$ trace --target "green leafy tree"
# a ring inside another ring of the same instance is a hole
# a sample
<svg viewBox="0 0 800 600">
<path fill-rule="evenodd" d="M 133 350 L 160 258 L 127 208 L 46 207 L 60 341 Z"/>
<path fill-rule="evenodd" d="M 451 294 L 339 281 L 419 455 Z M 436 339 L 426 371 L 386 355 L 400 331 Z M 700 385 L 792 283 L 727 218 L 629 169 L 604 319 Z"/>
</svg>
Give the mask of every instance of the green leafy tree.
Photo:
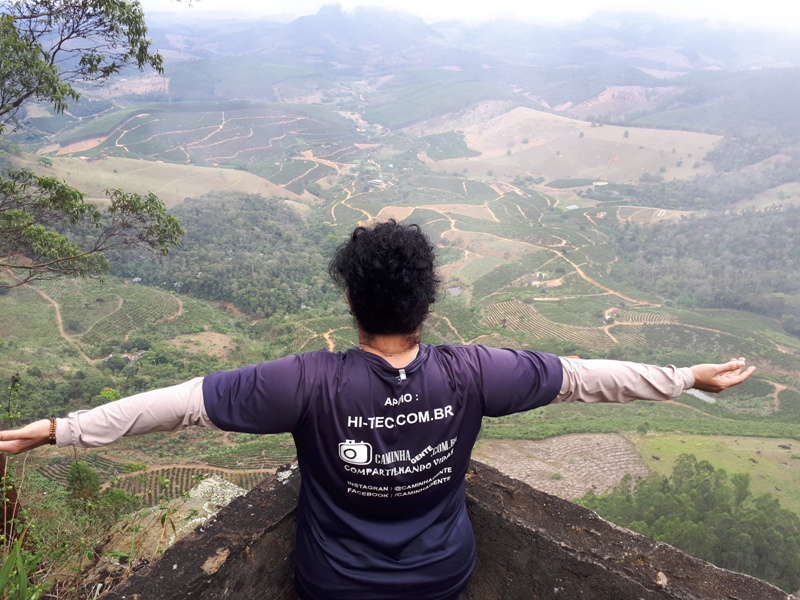
<svg viewBox="0 0 800 600">
<path fill-rule="evenodd" d="M 79 95 L 72 84 L 76 82 L 101 82 L 127 65 L 162 69 L 162 58 L 152 51 L 140 4 L 134 0 L 2 0 L 0 4 L 0 135 L 8 124 L 18 127 L 17 112 L 27 100 L 38 100 L 51 104 L 57 112 L 63 112 L 69 100 L 77 100 Z M 115 190 L 107 192 L 111 204 L 102 210 L 87 202 L 81 192 L 52 177 L 41 177 L 24 169 L 0 175 L 0 267 L 13 275 L 0 283 L 0 289 L 15 287 L 30 281 L 65 276 L 87 276 L 103 274 L 109 270 L 105 252 L 120 247 L 141 246 L 165 253 L 178 242 L 183 232 L 176 219 L 168 215 L 162 202 L 153 194 L 141 195 Z"/>
<path fill-rule="evenodd" d="M 117 390 L 113 388 L 106 387 L 101 390 L 99 397 L 108 402 L 112 402 L 120 399 L 124 396 Z"/>
<path fill-rule="evenodd" d="M 736 474 L 729 478 L 726 472 L 690 455 L 683 455 L 676 462 L 671 477 L 656 474 L 650 475 L 635 486 L 631 477 L 627 476 L 608 494 L 598 495 L 590 493 L 579 501 L 610 521 L 670 544 L 721 567 L 747 573 L 768 581 L 788 591 L 796 590 L 800 584 L 800 519 L 796 514 L 781 508 L 778 500 L 768 494 L 753 498 L 749 489 L 750 479 L 747 474 Z"/>
<path fill-rule="evenodd" d="M 103 81 L 127 65 L 134 65 L 141 69 L 147 66 L 162 71 L 162 57 L 152 51 L 141 6 L 138 1 L 120 0 L 4 0 L 0 6 L 0 127 L 10 122 L 16 125 L 16 113 L 26 100 L 35 99 L 51 103 L 58 112 L 66 108 L 68 99 L 76 99 L 80 96 L 72 86 L 72 82 Z"/>
<path fill-rule="evenodd" d="M 179 241 L 183 231 L 176 218 L 167 214 L 163 203 L 153 194 L 142 195 L 115 190 L 108 193 L 111 203 L 107 208 L 101 209 L 86 201 L 82 193 L 55 178 L 38 176 L 27 170 L 9 172 L 0 179 L 0 266 L 13 272 L 15 278 L 0 282 L 0 288 L 15 287 L 33 280 L 50 279 L 63 276 L 90 276 L 108 272 L 108 261 L 104 252 L 117 248 L 146 247 L 165 254 Z"/>
<path fill-rule="evenodd" d="M 74 461 L 70 466 L 67 478 L 67 489 L 73 499 L 85 502 L 91 500 L 97 496 L 100 490 L 101 485 L 100 478 L 96 470 L 88 463 L 84 461 Z"/>
</svg>

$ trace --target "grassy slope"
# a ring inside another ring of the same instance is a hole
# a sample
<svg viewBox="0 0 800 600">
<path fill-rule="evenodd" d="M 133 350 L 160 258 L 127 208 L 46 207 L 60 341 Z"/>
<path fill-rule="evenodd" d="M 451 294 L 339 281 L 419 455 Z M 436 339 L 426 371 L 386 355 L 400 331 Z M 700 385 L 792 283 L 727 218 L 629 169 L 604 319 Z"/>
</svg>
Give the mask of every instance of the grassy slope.
<svg viewBox="0 0 800 600">
<path fill-rule="evenodd" d="M 689 132 L 612 126 L 591 127 L 589 123 L 523 107 L 519 107 L 498 115 L 484 116 L 476 111 L 437 124 L 442 131 L 463 130 L 467 147 L 482 153 L 479 157 L 468 159 L 453 159 L 442 161 L 436 165 L 446 170 L 467 168 L 471 172 L 484 173 L 491 168 L 495 174 L 512 176 L 518 174 L 544 177 L 549 180 L 570 177 L 619 182 L 636 181 L 644 172 L 657 173 L 663 167 L 668 177 L 687 178 L 701 172 L 710 172 L 709 164 L 693 169 L 693 163 L 703 157 L 719 143 L 721 136 Z M 682 167 L 676 166 L 679 159 L 683 159 Z"/>
<path fill-rule="evenodd" d="M 751 478 L 751 489 L 756 494 L 770 493 L 781 499 L 781 505 L 800 514 L 800 459 L 791 456 L 800 456 L 800 443 L 794 440 L 742 437 L 702 436 L 679 434 L 649 434 L 645 436 L 635 436 L 633 440 L 649 468 L 655 472 L 665 474 L 671 473 L 674 463 L 681 454 L 693 454 L 700 460 L 706 460 L 716 467 L 725 469 L 729 475 L 736 473 L 748 473 Z M 780 448 L 781 444 L 791 449 Z"/>
<path fill-rule="evenodd" d="M 272 195 L 295 198 L 295 195 L 261 177 L 239 170 L 203 167 L 111 157 L 90 163 L 78 158 L 52 157 L 53 167 L 46 167 L 30 154 L 19 162 L 19 166 L 32 169 L 40 175 L 55 176 L 82 191 L 90 198 L 105 199 L 105 190 L 119 188 L 126 191 L 142 193 L 154 192 L 168 207 L 181 202 L 187 197 L 197 197 L 212 191 L 228 190 L 254 194 L 259 193 L 266 196 Z"/>
</svg>

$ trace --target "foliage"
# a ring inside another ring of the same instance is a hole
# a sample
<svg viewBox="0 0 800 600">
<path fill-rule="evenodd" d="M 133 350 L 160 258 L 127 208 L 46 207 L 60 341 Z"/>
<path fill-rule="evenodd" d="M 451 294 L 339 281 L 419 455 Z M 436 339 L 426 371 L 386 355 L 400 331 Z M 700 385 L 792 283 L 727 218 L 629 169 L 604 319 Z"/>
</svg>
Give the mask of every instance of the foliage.
<svg viewBox="0 0 800 600">
<path fill-rule="evenodd" d="M 589 186 L 593 184 L 595 180 L 582 178 L 566 178 L 552 181 L 545 184 L 546 187 L 557 189 L 562 189 L 580 187 Z"/>
<path fill-rule="evenodd" d="M 3 14 L 0 18 L 0 62 L 3 66 L 0 87 L 0 126 L 15 119 L 16 112 L 25 100 L 33 98 L 51 103 L 59 113 L 65 109 L 67 98 L 77 99 L 78 95 L 70 83 L 78 81 L 103 81 L 129 63 L 141 68 L 149 66 L 161 71 L 162 59 L 158 54 L 152 52 L 140 3 L 127 0 L 14 0 L 3 3 Z"/>
<path fill-rule="evenodd" d="M 681 85 L 684 92 L 662 103 L 656 113 L 649 118 L 637 119 L 630 121 L 639 125 L 724 132 L 730 135 L 741 137 L 754 131 L 762 131 L 772 138 L 789 137 L 796 140 L 800 134 L 796 84 L 797 67 L 776 69 L 737 69 L 713 71 L 698 69 L 682 78 Z"/>
<path fill-rule="evenodd" d="M 110 250 L 131 247 L 146 247 L 166 254 L 178 241 L 183 232 L 177 220 L 166 213 L 163 203 L 153 194 L 141 195 L 117 190 L 109 191 L 110 206 L 102 210 L 87 202 L 82 193 L 55 178 L 39 176 L 29 171 L 10 171 L 0 179 L 0 265 L 13 271 L 18 277 L 12 282 L 0 283 L 0 287 L 14 287 L 31 281 L 68 276 L 89 276 L 108 272 L 108 262 L 104 253 Z"/>
<path fill-rule="evenodd" d="M 664 222 L 648 227 L 627 224 L 614 230 L 613 244 L 622 259 L 612 267 L 613 273 L 637 288 L 654 292 L 687 306 L 743 309 L 778 318 L 784 317 L 786 331 L 796 335 L 796 319 L 800 318 L 800 302 L 796 299 L 800 289 L 800 279 L 786 276 L 787 272 L 796 272 L 800 267 L 800 250 L 794 240 L 794 232 L 800 228 L 800 207 L 790 206 L 747 212 L 743 215 L 719 212 L 683 220 L 677 224 Z"/>
<path fill-rule="evenodd" d="M 45 587 L 42 583 L 31 584 L 28 579 L 38 569 L 40 557 L 26 550 L 22 544 L 23 539 L 19 538 L 8 552 L 4 552 L 0 562 L 0 590 L 3 590 L 3 598 L 13 598 L 17 600 L 35 600 L 41 597 Z"/>
<path fill-rule="evenodd" d="M 0 15 L 0 134 L 8 121 L 17 124 L 15 114 L 25 100 L 32 97 L 38 100 L 50 101 L 58 112 L 64 111 L 68 97 L 77 100 L 78 94 L 69 84 L 61 81 L 57 67 L 43 58 L 43 49 L 36 45 L 31 45 L 17 28 L 14 19 L 7 15 Z"/>
<path fill-rule="evenodd" d="M 88 463 L 84 461 L 74 461 L 70 467 L 67 480 L 67 489 L 74 500 L 83 502 L 87 502 L 97 496 L 100 490 L 101 485 L 99 476 L 96 470 Z"/>
<path fill-rule="evenodd" d="M 713 163 L 717 170 L 729 172 L 736 169 L 740 169 L 768 158 L 778 153 L 784 146 L 788 145 L 788 141 L 775 133 L 768 135 L 762 135 L 743 137 L 725 138 L 721 144 L 707 154 L 706 159 Z"/>
<path fill-rule="evenodd" d="M 690 455 L 682 455 L 676 463 L 671 476 L 651 475 L 635 485 L 629 475 L 609 494 L 597 495 L 590 491 L 580 502 L 611 521 L 672 545 L 721 567 L 747 573 L 775 584 L 789 592 L 800 587 L 800 517 L 780 507 L 779 502 L 768 494 L 753 498 L 749 489 L 750 479 L 748 474 L 734 474 L 730 478 L 726 472 Z"/>
<path fill-rule="evenodd" d="M 633 186 L 620 185 L 597 188 L 588 196 L 603 201 L 619 201 L 619 193 L 635 205 L 677 210 L 717 210 L 731 208 L 735 203 L 748 197 L 788 182 L 797 181 L 800 170 L 800 159 L 797 148 L 787 150 L 787 160 L 748 166 L 744 168 L 716 173 L 698 175 L 687 180 L 671 179 L 667 181 L 660 175 L 643 174 L 639 179 L 641 185 Z"/>
<path fill-rule="evenodd" d="M 324 226 L 304 222 L 286 203 L 273 198 L 233 193 L 219 193 L 186 201 L 174 210 L 188 231 L 183 246 L 161 261 L 148 260 L 137 253 L 129 253 L 122 256 L 114 272 L 121 275 L 141 278 L 145 284 L 164 286 L 207 299 L 231 303 L 244 312 L 260 316 L 299 311 L 304 306 L 321 306 L 339 295 L 327 278 L 326 263 L 337 241 Z"/>
<path fill-rule="evenodd" d="M 69 99 L 77 100 L 79 95 L 71 83 L 105 80 L 126 65 L 161 67 L 161 57 L 151 51 L 141 5 L 127 0 L 16 0 L 3 3 L 0 18 L 0 133 L 9 122 L 17 126 L 16 113 L 26 100 L 35 99 L 50 103 L 57 112 L 63 112 Z M 16 280 L 3 282 L 0 287 L 12 287 L 31 281 L 67 275 L 95 275 L 107 272 L 107 262 L 103 253 L 111 248 L 140 245 L 166 252 L 180 238 L 181 230 L 174 218 L 167 216 L 162 203 L 153 195 L 127 194 L 117 189 L 108 193 L 112 205 L 102 211 L 87 203 L 81 193 L 55 178 L 38 176 L 22 169 L 0 177 L 0 264 L 15 273 Z M 77 227 L 82 229 L 78 236 L 66 231 Z"/>
</svg>

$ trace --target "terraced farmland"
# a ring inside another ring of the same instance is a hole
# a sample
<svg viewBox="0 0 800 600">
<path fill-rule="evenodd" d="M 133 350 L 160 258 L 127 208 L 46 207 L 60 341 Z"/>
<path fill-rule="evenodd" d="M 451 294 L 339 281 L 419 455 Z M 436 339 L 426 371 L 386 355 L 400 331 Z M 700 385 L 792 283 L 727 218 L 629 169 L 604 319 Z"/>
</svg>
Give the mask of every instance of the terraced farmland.
<svg viewBox="0 0 800 600">
<path fill-rule="evenodd" d="M 613 344 L 613 340 L 600 328 L 580 327 L 556 324 L 543 318 L 533 307 L 514 299 L 489 305 L 485 311 L 487 315 L 484 322 L 488 327 L 499 328 L 528 333 L 532 339 L 553 338 L 574 342 L 585 348 L 596 349 L 609 349 Z"/>
<path fill-rule="evenodd" d="M 678 320 L 667 314 L 648 311 L 648 310 L 629 309 L 621 312 L 616 322 L 618 323 L 664 324 L 662 325 L 678 324 Z"/>
<path fill-rule="evenodd" d="M 624 325 L 616 324 L 610 328 L 610 332 L 623 346 L 632 347 L 644 347 L 647 343 L 647 339 L 641 330 L 645 327 L 642 325 Z"/>
<path fill-rule="evenodd" d="M 124 477 L 113 486 L 142 498 L 145 502 L 176 498 L 187 492 L 203 479 L 212 476 L 216 476 L 229 481 L 245 489 L 249 490 L 273 472 L 273 470 L 233 472 L 227 470 L 202 467 L 167 467 L 143 473 L 130 474 Z"/>
<path fill-rule="evenodd" d="M 168 106 L 154 105 L 152 111 L 144 110 L 117 124 L 102 144 L 87 151 L 91 155 L 103 155 L 142 158 L 189 164 L 255 164 L 295 153 L 298 142 L 303 146 L 312 148 L 315 156 L 340 160 L 357 156 L 361 151 L 357 144 L 364 141 L 362 136 L 353 129 L 352 124 L 335 114 L 301 107 L 285 108 L 280 105 L 270 107 L 221 109 L 214 103 L 198 103 L 190 106 L 191 110 L 177 111 Z M 83 129 L 79 128 L 70 132 L 71 139 L 85 137 Z"/>
<path fill-rule="evenodd" d="M 98 344 L 110 339 L 123 339 L 137 329 L 166 317 L 176 315 L 180 309 L 180 303 L 176 297 L 160 290 L 142 285 L 133 284 L 125 287 L 124 295 L 119 309 L 95 321 L 86 332 L 79 337 L 83 343 L 92 344 Z"/>
<path fill-rule="evenodd" d="M 111 460 L 97 453 L 87 453 L 79 459 L 87 463 L 97 471 L 101 479 L 107 479 L 111 477 L 120 475 L 123 471 L 123 465 L 116 461 Z M 66 485 L 68 477 L 69 470 L 73 460 L 65 457 L 57 457 L 57 458 L 36 469 L 38 473 L 51 480 L 62 485 Z"/>
<path fill-rule="evenodd" d="M 273 469 L 294 459 L 296 455 L 295 447 L 289 435 L 275 435 L 260 437 L 254 441 L 237 445 L 220 448 L 211 452 L 204 457 L 204 461 L 210 466 L 224 469 L 239 470 L 266 470 Z"/>
</svg>

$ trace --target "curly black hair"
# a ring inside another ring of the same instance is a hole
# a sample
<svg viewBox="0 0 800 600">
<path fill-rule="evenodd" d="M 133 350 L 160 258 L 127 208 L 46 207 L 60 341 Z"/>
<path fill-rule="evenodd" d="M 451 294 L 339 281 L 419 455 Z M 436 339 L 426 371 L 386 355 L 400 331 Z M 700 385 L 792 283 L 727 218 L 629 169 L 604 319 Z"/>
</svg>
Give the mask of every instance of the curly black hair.
<svg viewBox="0 0 800 600">
<path fill-rule="evenodd" d="M 434 247 L 418 225 L 398 223 L 393 219 L 368 227 L 357 227 L 347 241 L 340 245 L 329 265 L 329 273 L 336 284 L 347 292 L 354 317 L 359 328 L 368 335 L 397 334 L 411 335 L 419 331 L 435 298 L 439 281 L 434 268 Z"/>
</svg>

